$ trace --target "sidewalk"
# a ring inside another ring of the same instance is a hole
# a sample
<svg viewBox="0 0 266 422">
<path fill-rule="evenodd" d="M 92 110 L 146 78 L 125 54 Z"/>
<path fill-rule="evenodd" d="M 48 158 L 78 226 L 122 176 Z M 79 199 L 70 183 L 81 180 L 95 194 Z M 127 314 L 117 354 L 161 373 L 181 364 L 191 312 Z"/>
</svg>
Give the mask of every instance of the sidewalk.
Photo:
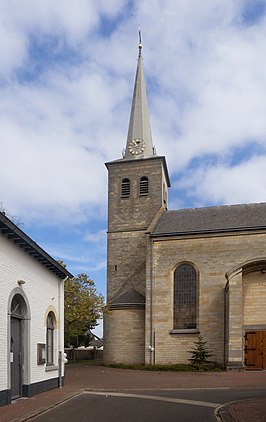
<svg viewBox="0 0 266 422">
<path fill-rule="evenodd" d="M 227 387 L 232 388 L 266 388 L 266 372 L 228 372 L 220 373 L 216 372 L 198 373 L 136 371 L 111 368 L 107 368 L 98 363 L 68 364 L 66 370 L 65 386 L 60 389 L 56 389 L 28 398 L 22 398 L 7 406 L 0 407 L 0 422 L 22 422 L 80 393 L 85 390 L 97 391 L 102 390 L 137 390 L 156 389 L 217 388 Z M 260 400 L 255 399 L 236 402 L 221 408 L 220 413 L 223 421 L 260 422 L 266 421 L 266 397 Z"/>
</svg>

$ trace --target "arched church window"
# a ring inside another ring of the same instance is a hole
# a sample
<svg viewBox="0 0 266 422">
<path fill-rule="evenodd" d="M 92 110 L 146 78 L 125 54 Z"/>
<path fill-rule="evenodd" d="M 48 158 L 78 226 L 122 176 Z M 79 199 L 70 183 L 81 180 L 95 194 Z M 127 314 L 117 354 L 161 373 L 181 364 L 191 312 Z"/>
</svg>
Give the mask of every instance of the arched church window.
<svg viewBox="0 0 266 422">
<path fill-rule="evenodd" d="M 130 195 L 130 180 L 128 178 L 124 178 L 122 181 L 121 186 L 121 197 L 124 198 L 128 198 Z"/>
<path fill-rule="evenodd" d="M 149 192 L 149 182 L 148 177 L 144 176 L 143 175 L 140 179 L 140 183 L 139 190 L 140 196 L 147 196 Z"/>
<path fill-rule="evenodd" d="M 46 342 L 46 363 L 48 366 L 54 364 L 54 325 L 55 318 L 53 312 L 49 312 L 48 316 L 47 317 L 47 323 Z"/>
<path fill-rule="evenodd" d="M 195 268 L 191 264 L 185 263 L 177 267 L 174 273 L 174 329 L 178 330 L 189 329 L 196 329 L 197 311 L 197 274 Z"/>
<path fill-rule="evenodd" d="M 26 310 L 25 302 L 24 301 L 23 297 L 19 294 L 15 294 L 15 295 L 12 300 L 11 307 L 11 312 L 12 316 L 19 318 L 23 318 L 25 314 Z"/>
</svg>

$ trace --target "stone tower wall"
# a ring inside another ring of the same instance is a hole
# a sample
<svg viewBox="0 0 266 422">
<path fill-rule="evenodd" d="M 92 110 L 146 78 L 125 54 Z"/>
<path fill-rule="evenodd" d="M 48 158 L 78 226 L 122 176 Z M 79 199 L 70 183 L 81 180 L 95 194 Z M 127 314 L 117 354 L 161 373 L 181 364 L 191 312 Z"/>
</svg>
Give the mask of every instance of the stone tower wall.
<svg viewBox="0 0 266 422">
<path fill-rule="evenodd" d="M 106 164 L 109 170 L 108 189 L 108 231 L 107 254 L 107 303 L 109 304 L 132 288 L 145 297 L 146 287 L 146 231 L 157 213 L 163 207 L 167 208 L 167 198 L 164 194 L 168 190 L 163 157 L 155 157 L 149 159 L 123 160 Z M 126 308 L 112 310 L 104 320 L 104 359 L 105 363 L 126 363 L 131 364 L 144 363 L 145 344 L 145 311 L 134 304 L 127 304 Z M 143 175 L 148 177 L 149 187 L 147 196 L 140 196 L 140 179 Z M 124 178 L 128 178 L 130 182 L 130 196 L 126 198 L 121 197 L 121 183 Z"/>
<path fill-rule="evenodd" d="M 108 186 L 108 232 L 142 230 L 146 230 L 157 212 L 161 207 L 165 206 L 163 195 L 163 184 L 167 192 L 167 184 L 165 179 L 162 156 L 149 159 L 114 162 L 108 164 L 109 175 Z M 141 176 L 147 176 L 149 180 L 149 194 L 146 196 L 139 196 L 139 184 Z M 131 183 L 131 192 L 129 198 L 121 198 L 121 183 L 124 178 L 128 178 Z"/>
<path fill-rule="evenodd" d="M 146 238 L 145 233 L 149 225 L 160 208 L 165 205 L 163 195 L 164 188 L 167 192 L 167 186 L 162 159 L 158 157 L 153 159 L 115 162 L 108 164 L 109 175 L 108 230 L 107 259 L 107 301 L 108 303 L 127 290 L 127 288 L 132 287 L 145 296 L 146 282 Z M 149 180 L 149 192 L 147 196 L 139 196 L 139 184 L 141 176 L 147 176 Z M 121 183 L 124 178 L 128 178 L 131 183 L 131 190 L 129 198 L 121 198 Z"/>
<path fill-rule="evenodd" d="M 104 360 L 105 364 L 119 363 L 126 364 L 144 364 L 144 346 L 145 342 L 144 337 L 145 333 L 144 329 L 145 315 L 145 310 L 129 309 L 122 310 L 113 310 L 105 317 L 104 324 Z"/>
</svg>

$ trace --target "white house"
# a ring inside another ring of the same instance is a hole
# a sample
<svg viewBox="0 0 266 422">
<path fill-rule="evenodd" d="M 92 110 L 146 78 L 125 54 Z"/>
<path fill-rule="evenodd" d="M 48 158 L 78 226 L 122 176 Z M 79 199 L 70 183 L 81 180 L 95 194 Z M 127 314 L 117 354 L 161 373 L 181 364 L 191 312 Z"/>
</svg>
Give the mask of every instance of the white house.
<svg viewBox="0 0 266 422">
<path fill-rule="evenodd" d="M 72 275 L 59 264 L 31 239 L 3 213 L 0 212 L 0 346 L 0 405 L 9 404 L 13 399 L 23 396 L 30 396 L 62 385 L 64 381 L 64 359 L 62 358 L 64 350 L 64 280 Z"/>
</svg>

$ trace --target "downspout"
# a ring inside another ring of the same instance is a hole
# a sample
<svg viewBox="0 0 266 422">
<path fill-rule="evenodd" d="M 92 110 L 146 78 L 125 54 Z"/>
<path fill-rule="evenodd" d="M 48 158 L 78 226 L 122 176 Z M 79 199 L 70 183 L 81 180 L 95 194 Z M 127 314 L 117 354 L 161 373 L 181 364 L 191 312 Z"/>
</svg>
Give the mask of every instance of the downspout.
<svg viewBox="0 0 266 422">
<path fill-rule="evenodd" d="M 61 300 L 64 300 L 64 284 L 69 278 L 69 276 L 66 276 L 65 278 L 59 281 L 58 302 L 58 307 L 59 319 L 58 323 L 59 343 L 58 364 L 59 389 L 60 388 L 62 388 L 63 366 L 64 346 L 64 305 L 63 303 L 63 308 L 62 310 L 61 304 Z"/>
<path fill-rule="evenodd" d="M 153 239 L 151 239 L 150 246 L 150 343 L 149 347 L 150 351 L 150 365 L 155 364 L 155 355 L 154 357 L 155 349 L 155 345 L 153 331 Z"/>
<path fill-rule="evenodd" d="M 228 358 L 227 354 L 228 354 L 227 348 L 228 349 L 228 311 L 229 291 L 229 281 L 227 277 L 226 276 L 227 282 L 224 289 L 224 338 L 223 357 L 223 369 L 227 369 L 226 368 Z"/>
</svg>

